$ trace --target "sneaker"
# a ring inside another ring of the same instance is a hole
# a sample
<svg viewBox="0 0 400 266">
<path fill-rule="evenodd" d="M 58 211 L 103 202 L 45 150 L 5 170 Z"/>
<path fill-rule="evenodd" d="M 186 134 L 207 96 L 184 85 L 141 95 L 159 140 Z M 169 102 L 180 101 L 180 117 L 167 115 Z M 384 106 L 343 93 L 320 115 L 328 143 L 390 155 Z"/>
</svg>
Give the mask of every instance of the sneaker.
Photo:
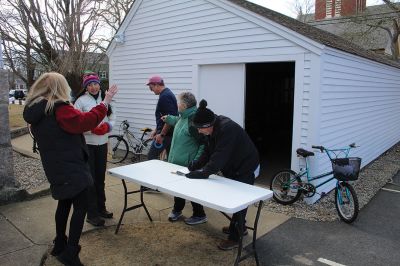
<svg viewBox="0 0 400 266">
<path fill-rule="evenodd" d="M 239 247 L 239 242 L 237 241 L 228 240 L 224 240 L 222 241 L 218 244 L 218 248 L 222 250 L 225 250 L 226 251 L 234 249 Z"/>
<path fill-rule="evenodd" d="M 229 234 L 230 233 L 229 228 L 229 226 L 225 226 L 222 228 L 222 232 L 226 234 Z M 243 237 L 244 236 L 248 235 L 248 231 L 247 228 L 246 228 L 243 233 Z"/>
<path fill-rule="evenodd" d="M 102 209 L 104 210 L 99 211 L 99 215 L 100 217 L 108 219 L 113 218 L 113 213 L 106 210 L 107 209 Z"/>
<path fill-rule="evenodd" d="M 99 217 L 93 217 L 91 218 L 87 218 L 86 221 L 87 222 L 94 226 L 104 226 L 105 222 L 106 221 Z"/>
<path fill-rule="evenodd" d="M 206 223 L 208 219 L 207 218 L 206 216 L 200 217 L 195 216 L 191 216 L 191 217 L 184 220 L 185 223 L 189 225 L 195 225 L 199 224 Z"/>
<path fill-rule="evenodd" d="M 168 219 L 171 223 L 172 222 L 179 220 L 180 217 L 182 217 L 182 212 L 176 212 L 173 210 L 172 209 L 171 213 L 168 214 Z"/>
</svg>

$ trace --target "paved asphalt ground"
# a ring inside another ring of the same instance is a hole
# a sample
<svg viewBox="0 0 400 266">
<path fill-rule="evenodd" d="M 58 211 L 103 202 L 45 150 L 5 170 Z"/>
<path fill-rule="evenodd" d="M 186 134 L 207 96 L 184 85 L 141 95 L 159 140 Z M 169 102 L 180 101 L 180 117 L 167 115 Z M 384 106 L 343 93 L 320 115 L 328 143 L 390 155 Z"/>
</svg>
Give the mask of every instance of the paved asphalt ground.
<svg viewBox="0 0 400 266">
<path fill-rule="evenodd" d="M 381 190 L 376 195 L 361 211 L 356 221 L 350 225 L 339 221 L 330 223 L 322 222 L 312 222 L 299 219 L 290 219 L 259 239 L 257 243 L 257 248 L 260 259 L 261 265 L 341 265 L 364 266 L 368 265 L 375 266 L 381 265 L 388 266 L 400 266 L 400 171 L 393 179 L 394 185 L 388 184 Z"/>
</svg>

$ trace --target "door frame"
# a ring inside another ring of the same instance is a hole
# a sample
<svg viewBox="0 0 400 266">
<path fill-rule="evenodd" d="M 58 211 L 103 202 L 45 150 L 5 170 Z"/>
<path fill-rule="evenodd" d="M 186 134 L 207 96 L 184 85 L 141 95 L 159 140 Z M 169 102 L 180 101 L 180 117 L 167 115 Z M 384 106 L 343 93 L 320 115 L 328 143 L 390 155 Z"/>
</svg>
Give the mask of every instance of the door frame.
<svg viewBox="0 0 400 266">
<path fill-rule="evenodd" d="M 283 62 L 295 62 L 295 67 L 294 100 L 292 134 L 291 169 L 298 170 L 299 166 L 297 160 L 296 149 L 301 145 L 301 119 L 302 109 L 297 107 L 302 107 L 304 88 L 304 69 L 305 53 L 299 53 L 297 54 L 280 55 L 249 57 L 232 57 L 212 58 L 208 58 L 193 60 L 192 69 L 192 91 L 196 96 L 199 95 L 199 87 L 200 83 L 199 76 L 200 66 L 204 65 L 225 64 L 238 64 L 257 63 L 264 62 L 262 63 Z M 246 93 L 246 86 L 245 88 L 244 87 Z"/>
</svg>

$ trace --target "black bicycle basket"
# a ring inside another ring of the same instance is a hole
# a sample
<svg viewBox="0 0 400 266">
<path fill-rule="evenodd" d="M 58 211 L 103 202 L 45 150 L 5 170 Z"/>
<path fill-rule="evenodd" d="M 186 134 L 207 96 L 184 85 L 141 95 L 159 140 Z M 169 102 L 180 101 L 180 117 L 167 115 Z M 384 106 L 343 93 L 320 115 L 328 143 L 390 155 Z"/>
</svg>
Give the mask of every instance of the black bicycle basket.
<svg viewBox="0 0 400 266">
<path fill-rule="evenodd" d="M 356 180 L 358 179 L 361 163 L 361 158 L 355 157 L 351 157 L 347 158 L 339 158 L 333 159 L 331 160 L 332 164 L 333 174 L 335 178 L 341 181 L 351 181 Z"/>
</svg>

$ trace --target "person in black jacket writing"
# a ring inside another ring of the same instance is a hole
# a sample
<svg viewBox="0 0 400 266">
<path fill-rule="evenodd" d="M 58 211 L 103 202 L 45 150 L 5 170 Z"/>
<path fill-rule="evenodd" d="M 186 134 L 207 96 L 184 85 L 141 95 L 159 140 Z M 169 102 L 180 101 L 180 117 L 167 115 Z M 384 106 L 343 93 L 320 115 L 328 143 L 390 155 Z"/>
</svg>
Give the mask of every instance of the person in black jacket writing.
<svg viewBox="0 0 400 266">
<path fill-rule="evenodd" d="M 204 152 L 197 161 L 191 162 L 188 167 L 191 172 L 185 175 L 186 177 L 195 179 L 208 178 L 209 175 L 218 173 L 220 171 L 226 177 L 241 182 L 252 185 L 259 172 L 259 157 L 257 149 L 243 128 L 229 118 L 221 115 L 215 115 L 211 110 L 207 108 L 207 102 L 202 100 L 196 113 L 193 119 L 193 124 L 201 134 L 207 135 L 207 142 Z M 247 208 L 243 210 L 233 214 L 229 227 L 224 227 L 223 232 L 229 234 L 228 240 L 223 241 L 217 246 L 223 250 L 229 250 L 238 247 L 239 235 L 238 229 L 243 231 L 246 235 L 245 222 Z M 242 220 L 242 228 L 237 227 Z"/>
</svg>

